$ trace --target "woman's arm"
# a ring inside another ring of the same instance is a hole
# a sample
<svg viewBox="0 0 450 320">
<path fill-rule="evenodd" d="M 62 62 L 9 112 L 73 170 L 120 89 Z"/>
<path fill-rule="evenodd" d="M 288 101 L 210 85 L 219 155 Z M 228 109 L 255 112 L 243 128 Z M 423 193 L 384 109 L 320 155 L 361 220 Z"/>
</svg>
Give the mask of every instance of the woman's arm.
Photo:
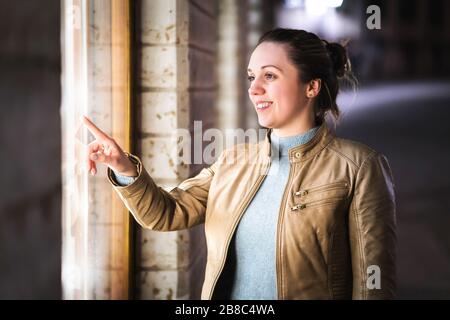
<svg viewBox="0 0 450 320">
<path fill-rule="evenodd" d="M 132 184 L 125 186 L 120 186 L 113 178 L 113 171 L 108 168 L 108 176 L 116 191 L 136 220 L 142 226 L 153 230 L 164 231 L 170 231 L 188 228 L 204 222 L 205 218 L 206 204 L 210 185 L 215 172 L 216 164 L 204 169 L 194 177 L 186 180 L 169 192 L 157 186 L 143 166 L 139 158 L 132 155 L 128 155 L 129 159 L 136 165 L 138 173 L 136 180 Z"/>
<path fill-rule="evenodd" d="M 382 154 L 374 153 L 362 163 L 357 175 L 353 200 L 350 207 L 349 223 L 353 276 L 353 299 L 395 299 L 396 283 L 396 214 L 394 184 L 392 174 L 387 160 Z"/>
<path fill-rule="evenodd" d="M 215 171 L 216 164 L 204 169 L 196 176 L 183 182 L 176 188 L 168 192 L 157 186 L 147 172 L 138 158 L 127 153 L 109 136 L 101 130 L 88 118 L 84 117 L 83 122 L 96 139 L 89 144 L 86 161 L 89 170 L 94 176 L 97 172 L 96 163 L 102 163 L 108 167 L 108 177 L 121 198 L 138 222 L 144 227 L 155 230 L 166 231 L 177 230 L 191 227 L 204 221 L 209 188 Z M 130 185 L 121 186 L 114 178 L 114 172 L 131 180 L 135 179 Z"/>
</svg>

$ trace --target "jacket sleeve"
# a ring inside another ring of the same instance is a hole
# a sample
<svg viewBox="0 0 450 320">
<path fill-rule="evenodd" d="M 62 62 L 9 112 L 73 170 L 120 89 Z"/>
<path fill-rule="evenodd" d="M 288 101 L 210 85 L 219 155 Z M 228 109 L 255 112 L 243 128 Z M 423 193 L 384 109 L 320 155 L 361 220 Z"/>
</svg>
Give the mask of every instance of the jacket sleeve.
<svg viewBox="0 0 450 320">
<path fill-rule="evenodd" d="M 136 220 L 142 227 L 159 231 L 171 231 L 189 228 L 204 222 L 205 218 L 206 206 L 210 186 L 216 167 L 216 163 L 209 167 L 204 169 L 194 177 L 186 180 L 169 192 L 157 186 L 143 166 L 141 160 L 137 157 L 133 155 L 128 155 L 131 161 L 137 165 L 138 176 L 132 184 L 125 186 L 121 186 L 115 181 L 113 171 L 108 168 L 108 178 L 117 193 Z"/>
<path fill-rule="evenodd" d="M 349 226 L 353 279 L 353 299 L 394 299 L 396 288 L 396 215 L 394 184 L 393 177 L 387 160 L 382 154 L 374 153 L 363 162 L 357 174 L 354 195 L 350 207 Z"/>
</svg>

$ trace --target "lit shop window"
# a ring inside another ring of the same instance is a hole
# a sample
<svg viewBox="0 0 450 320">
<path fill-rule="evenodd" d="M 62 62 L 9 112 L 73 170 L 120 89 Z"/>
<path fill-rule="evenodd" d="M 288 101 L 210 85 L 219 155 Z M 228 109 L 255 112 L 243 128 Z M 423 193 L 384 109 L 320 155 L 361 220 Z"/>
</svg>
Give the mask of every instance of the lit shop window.
<svg viewBox="0 0 450 320">
<path fill-rule="evenodd" d="M 87 145 L 92 139 L 85 128 L 81 125 L 81 117 L 86 114 L 103 130 L 109 134 L 125 149 L 130 151 L 130 78 L 130 0 L 66 0 L 62 2 L 61 48 L 62 52 L 62 104 L 61 108 L 62 128 L 62 164 L 63 186 L 62 211 L 63 216 L 62 277 L 63 298 L 68 299 L 127 299 L 129 290 L 129 214 L 113 190 L 106 176 L 106 168 L 99 166 L 97 176 L 88 175 L 85 159 Z"/>
</svg>

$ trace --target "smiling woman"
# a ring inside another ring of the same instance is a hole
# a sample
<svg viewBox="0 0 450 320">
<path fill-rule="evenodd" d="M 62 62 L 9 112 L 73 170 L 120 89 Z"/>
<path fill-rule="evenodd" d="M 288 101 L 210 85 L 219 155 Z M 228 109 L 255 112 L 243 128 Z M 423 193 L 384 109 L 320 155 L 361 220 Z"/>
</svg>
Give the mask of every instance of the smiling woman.
<svg viewBox="0 0 450 320">
<path fill-rule="evenodd" d="M 250 83 L 249 96 L 257 109 L 259 122 L 264 127 L 275 128 L 274 132 L 281 136 L 287 136 L 306 131 L 306 129 L 322 123 L 327 112 L 330 111 L 337 121 L 340 113 L 336 101 L 339 88 L 338 79 L 344 77 L 356 81 L 351 72 L 350 65 L 345 48 L 337 43 L 329 43 L 325 40 L 321 40 L 315 35 L 305 31 L 278 29 L 264 35 L 260 40 L 251 57 L 248 70 Z"/>
<path fill-rule="evenodd" d="M 184 181 L 169 192 L 157 186 L 138 157 L 122 151 L 117 143 L 87 119 L 85 123 L 103 147 L 91 149 L 87 159 L 93 167 L 97 161 L 108 164 L 108 178 L 141 227 L 159 231 L 180 230 L 204 223 L 207 243 L 207 263 L 202 292 L 202 299 L 390 299 L 395 297 L 396 283 L 396 233 L 395 200 L 393 177 L 386 157 L 371 148 L 360 143 L 338 138 L 329 130 L 325 117 L 329 111 L 338 120 L 339 110 L 335 100 L 339 90 L 338 80 L 351 72 L 345 48 L 337 43 L 329 43 L 304 30 L 275 29 L 262 36 L 250 59 L 248 67 L 250 86 L 248 92 L 257 112 L 260 124 L 269 129 L 264 140 L 258 143 L 241 144 L 223 151 L 216 162 L 193 177 Z"/>
</svg>

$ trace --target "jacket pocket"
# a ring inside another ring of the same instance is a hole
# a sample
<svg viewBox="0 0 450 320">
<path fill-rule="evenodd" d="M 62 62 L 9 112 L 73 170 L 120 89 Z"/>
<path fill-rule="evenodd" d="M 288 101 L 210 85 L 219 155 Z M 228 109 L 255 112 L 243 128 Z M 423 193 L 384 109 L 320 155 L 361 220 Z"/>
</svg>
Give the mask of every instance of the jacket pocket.
<svg viewBox="0 0 450 320">
<path fill-rule="evenodd" d="M 349 183 L 345 181 L 339 181 L 331 183 L 322 185 L 301 188 L 293 192 L 291 199 L 290 207 L 292 212 L 300 212 L 308 208 L 312 208 L 320 206 L 338 202 L 348 197 L 349 193 Z"/>
<path fill-rule="evenodd" d="M 328 184 L 318 186 L 306 187 L 294 192 L 295 197 L 296 196 L 305 196 L 309 194 L 310 193 L 317 193 L 324 192 L 337 189 L 337 190 L 342 189 L 348 189 L 348 182 L 344 181 L 338 181 L 340 182 L 336 182 Z"/>
<path fill-rule="evenodd" d="M 343 198 L 328 198 L 326 199 L 313 201 L 301 203 L 295 205 L 291 207 L 291 210 L 294 211 L 299 210 L 303 210 L 307 208 L 329 204 L 331 204 L 337 202 Z"/>
</svg>

